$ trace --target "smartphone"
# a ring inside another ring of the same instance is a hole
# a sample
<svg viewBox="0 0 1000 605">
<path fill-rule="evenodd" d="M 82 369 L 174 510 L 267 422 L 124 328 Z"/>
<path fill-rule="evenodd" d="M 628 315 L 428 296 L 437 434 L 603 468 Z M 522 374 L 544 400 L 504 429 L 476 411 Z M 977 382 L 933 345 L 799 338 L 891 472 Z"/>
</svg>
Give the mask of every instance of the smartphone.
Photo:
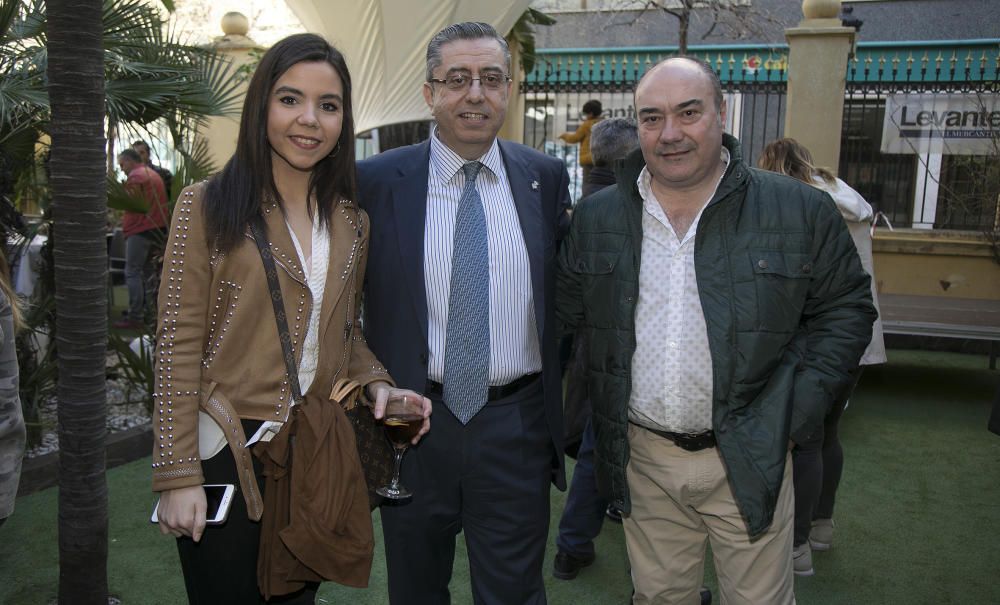
<svg viewBox="0 0 1000 605">
<path fill-rule="evenodd" d="M 201 486 L 205 489 L 207 503 L 206 514 L 206 524 L 221 524 L 226 521 L 232 502 L 235 492 L 235 486 L 232 484 L 209 484 Z M 158 523 L 158 510 L 159 502 L 158 500 L 152 514 L 151 519 L 151 523 Z"/>
</svg>

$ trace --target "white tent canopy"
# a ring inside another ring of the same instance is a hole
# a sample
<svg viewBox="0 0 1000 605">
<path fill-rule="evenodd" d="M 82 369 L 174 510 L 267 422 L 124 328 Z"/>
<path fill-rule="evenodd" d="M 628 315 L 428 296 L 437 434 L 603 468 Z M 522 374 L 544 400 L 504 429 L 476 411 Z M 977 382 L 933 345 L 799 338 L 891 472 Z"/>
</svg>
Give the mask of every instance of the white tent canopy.
<svg viewBox="0 0 1000 605">
<path fill-rule="evenodd" d="M 432 118 L 420 92 L 424 81 L 426 46 L 431 37 L 449 24 L 467 21 L 480 21 L 492 24 L 502 35 L 506 34 L 530 4 L 529 0 L 287 0 L 288 5 L 307 30 L 323 35 L 345 55 L 351 72 L 356 130 L 360 132 L 390 124 Z"/>
</svg>

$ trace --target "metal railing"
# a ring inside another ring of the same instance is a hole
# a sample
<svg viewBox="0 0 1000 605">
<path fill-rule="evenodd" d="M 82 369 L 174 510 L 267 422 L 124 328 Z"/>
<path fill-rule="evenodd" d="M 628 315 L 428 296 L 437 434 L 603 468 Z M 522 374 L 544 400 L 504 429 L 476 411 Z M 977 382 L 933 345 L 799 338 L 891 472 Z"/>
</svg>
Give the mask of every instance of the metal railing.
<svg viewBox="0 0 1000 605">
<path fill-rule="evenodd" d="M 892 94 L 961 94 L 1000 95 L 1000 39 L 938 42 L 860 43 L 848 65 L 839 173 L 896 226 L 982 230 L 1000 229 L 997 199 L 1000 194 L 1000 152 L 982 155 L 917 154 L 891 154 L 881 152 L 886 98 Z M 579 110 L 590 99 L 601 100 L 606 116 L 634 117 L 632 94 L 640 77 L 657 62 L 677 52 L 673 47 L 641 47 L 637 48 L 541 49 L 536 66 L 520 87 L 525 96 L 525 143 L 564 160 L 570 172 L 575 200 L 579 197 L 582 175 L 577 163 L 578 146 L 562 143 L 557 135 L 575 129 L 581 121 Z M 783 136 L 788 50 L 784 45 L 769 46 L 735 45 L 691 47 L 689 53 L 709 61 L 721 78 L 728 105 L 727 130 L 740 138 L 746 159 L 753 164 L 765 143 Z"/>
<path fill-rule="evenodd" d="M 634 87 L 643 73 L 659 61 L 675 53 L 676 49 L 665 47 L 643 47 L 627 49 L 566 49 L 541 51 L 535 68 L 522 83 L 521 90 L 525 97 L 525 143 L 564 160 L 570 173 L 573 199 L 578 199 L 582 188 L 582 171 L 578 165 L 579 145 L 564 144 L 558 137 L 561 133 L 575 130 L 581 121 L 580 107 L 591 98 L 601 101 L 606 117 L 634 117 L 633 98 Z M 726 130 L 737 134 L 743 145 L 745 155 L 751 162 L 766 142 L 780 136 L 784 119 L 785 71 L 787 67 L 787 50 L 779 47 L 767 49 L 745 46 L 708 46 L 693 48 L 691 53 L 710 62 L 720 75 L 728 107 Z"/>
<path fill-rule="evenodd" d="M 986 99 L 1000 95 L 1000 43 L 996 40 L 974 40 L 965 42 L 887 43 L 873 44 L 862 48 L 848 65 L 839 172 L 840 176 L 857 190 L 895 225 L 904 227 L 993 231 L 1000 229 L 997 204 L 1000 193 L 1000 129 L 991 128 L 992 149 L 982 155 L 951 153 L 913 147 L 906 153 L 882 152 L 887 100 L 890 95 L 947 95 Z"/>
</svg>

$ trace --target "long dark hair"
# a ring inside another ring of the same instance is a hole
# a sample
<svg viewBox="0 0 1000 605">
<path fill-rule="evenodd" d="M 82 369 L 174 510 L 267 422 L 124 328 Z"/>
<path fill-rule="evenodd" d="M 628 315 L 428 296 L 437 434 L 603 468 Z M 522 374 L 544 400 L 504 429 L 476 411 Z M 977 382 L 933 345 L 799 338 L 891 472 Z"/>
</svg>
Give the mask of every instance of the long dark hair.
<svg viewBox="0 0 1000 605">
<path fill-rule="evenodd" d="M 221 172 L 212 178 L 207 185 L 204 208 L 209 244 L 226 253 L 240 242 L 249 223 L 259 213 L 262 202 L 267 199 L 279 199 L 272 172 L 271 149 L 267 139 L 267 118 L 271 92 L 277 80 L 291 67 L 302 62 L 327 62 L 336 72 L 343 83 L 343 112 L 342 129 L 333 154 L 324 158 L 314 166 L 309 179 L 309 199 L 316 198 L 320 223 L 329 224 L 336 203 L 356 199 L 355 142 L 350 75 L 343 55 L 323 38 L 314 34 L 298 34 L 283 38 L 264 54 L 248 86 L 242 114 L 236 150 Z"/>
</svg>

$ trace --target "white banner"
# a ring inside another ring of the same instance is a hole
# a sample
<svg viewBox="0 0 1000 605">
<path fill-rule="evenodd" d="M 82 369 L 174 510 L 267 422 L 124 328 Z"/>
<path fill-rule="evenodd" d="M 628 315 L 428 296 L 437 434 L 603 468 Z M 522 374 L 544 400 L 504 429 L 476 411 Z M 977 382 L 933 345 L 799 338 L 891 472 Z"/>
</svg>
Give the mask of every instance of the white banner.
<svg viewBox="0 0 1000 605">
<path fill-rule="evenodd" d="M 937 153 L 951 155 L 995 155 L 1000 153 L 1000 95 L 988 93 L 973 94 L 891 94 L 887 96 L 881 148 L 882 153 L 899 154 L 918 154 Z"/>
<path fill-rule="evenodd" d="M 389 124 L 432 119 L 422 94 L 425 77 L 425 56 L 427 44 L 434 35 L 449 24 L 467 21 L 489 22 L 504 36 L 528 7 L 531 0 L 284 0 L 308 31 L 321 34 L 345 55 L 352 78 L 355 129 L 358 133 Z"/>
</svg>

